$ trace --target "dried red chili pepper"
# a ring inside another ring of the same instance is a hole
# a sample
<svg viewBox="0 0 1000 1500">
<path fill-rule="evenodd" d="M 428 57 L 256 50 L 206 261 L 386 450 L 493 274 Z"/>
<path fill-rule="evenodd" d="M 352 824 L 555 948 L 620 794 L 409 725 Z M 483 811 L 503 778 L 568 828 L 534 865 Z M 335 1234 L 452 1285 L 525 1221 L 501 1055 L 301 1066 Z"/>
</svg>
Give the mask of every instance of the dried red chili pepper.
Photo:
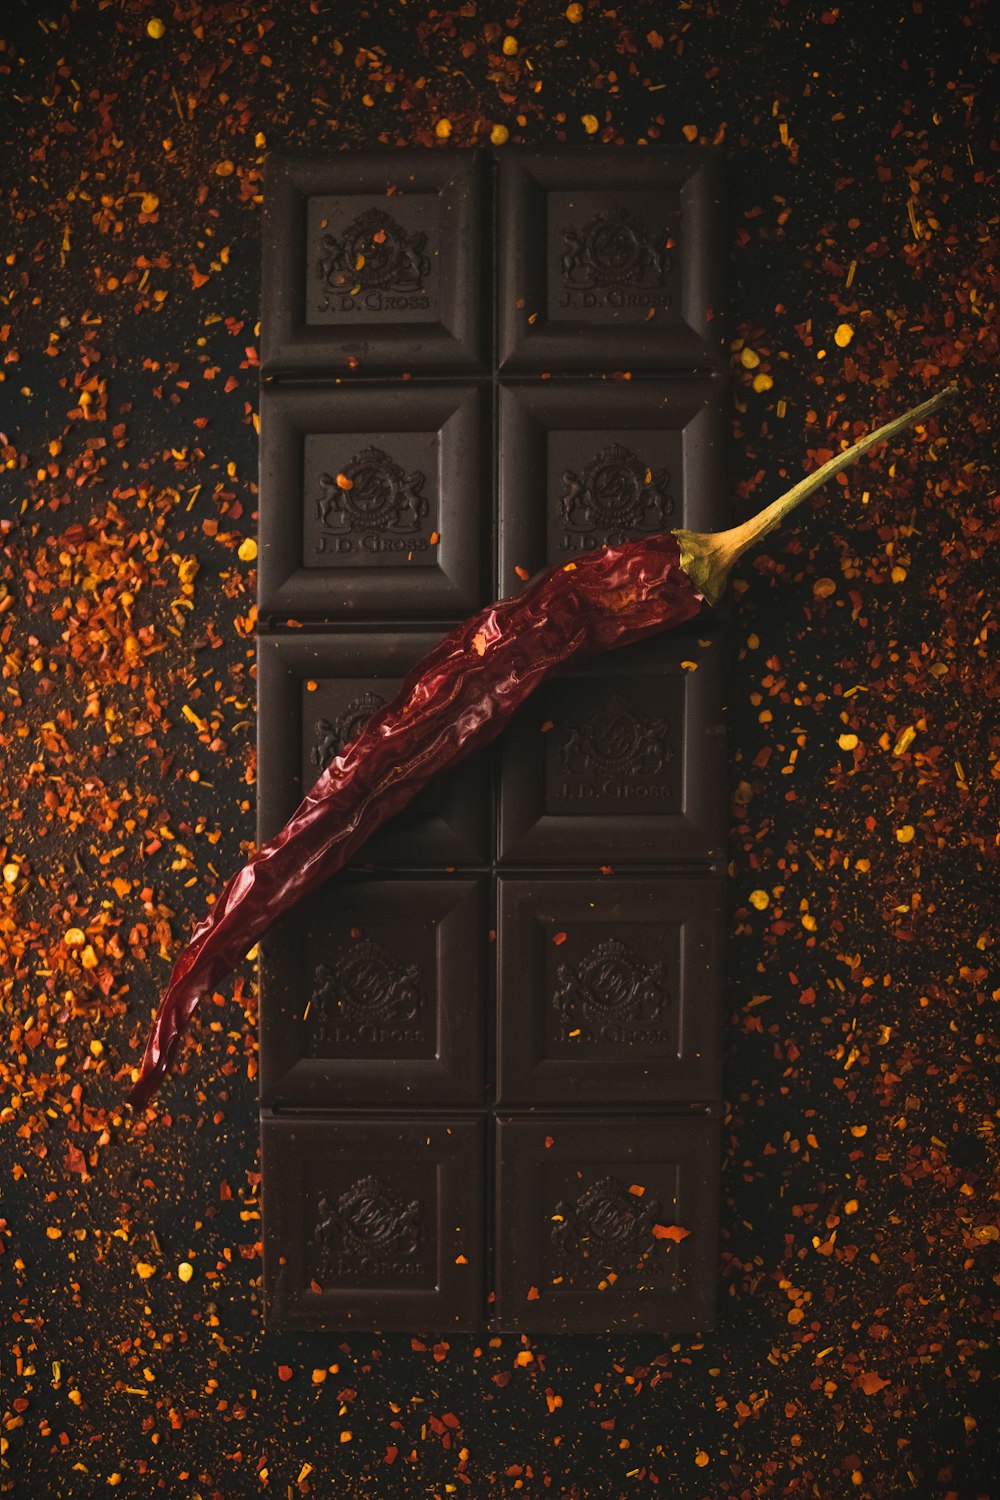
<svg viewBox="0 0 1000 1500">
<path fill-rule="evenodd" d="M 373 715 L 360 735 L 331 762 L 279 835 L 261 848 L 227 884 L 176 963 L 156 1017 L 130 1104 L 144 1105 L 166 1073 L 200 996 L 226 976 L 277 917 L 337 872 L 387 819 L 400 810 L 435 776 L 495 738 L 536 687 L 575 658 L 623 645 L 687 621 L 699 613 L 702 602 L 719 603 L 736 559 L 806 497 L 873 446 L 935 411 L 956 389 L 952 387 L 882 427 L 831 460 L 743 525 L 714 535 L 680 530 L 581 555 L 577 561 L 549 569 L 517 596 L 492 605 L 454 630 L 409 672 L 396 698 Z"/>
</svg>

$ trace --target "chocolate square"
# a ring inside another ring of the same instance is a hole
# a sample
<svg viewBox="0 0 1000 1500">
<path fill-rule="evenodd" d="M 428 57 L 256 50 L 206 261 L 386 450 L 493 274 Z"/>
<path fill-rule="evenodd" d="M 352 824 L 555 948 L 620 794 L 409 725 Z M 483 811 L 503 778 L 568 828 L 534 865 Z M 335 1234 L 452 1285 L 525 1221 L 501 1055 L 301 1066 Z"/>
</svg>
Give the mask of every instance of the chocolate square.
<svg viewBox="0 0 1000 1500">
<path fill-rule="evenodd" d="M 402 630 L 390 633 L 342 632 L 333 635 L 294 633 L 258 639 L 258 838 L 261 843 L 276 835 L 329 762 L 361 731 L 373 712 L 395 696 L 407 671 L 440 639 L 440 633 Z M 355 863 L 371 866 L 477 865 L 489 860 L 491 849 L 492 802 L 489 763 L 485 756 L 473 756 L 426 787 L 415 799 L 362 847 Z"/>
<path fill-rule="evenodd" d="M 721 157 L 700 148 L 675 147 L 539 152 L 506 150 L 498 160 L 499 361 L 505 372 L 712 370 L 725 366 L 722 308 L 723 228 Z"/>
<path fill-rule="evenodd" d="M 267 1323 L 275 1331 L 418 1331 L 471 1330 L 480 1322 L 483 1278 L 483 1130 L 480 1120 L 431 1117 L 407 1120 L 344 1118 L 328 1121 L 276 1116 L 262 1121 L 264 1282 Z"/>
<path fill-rule="evenodd" d="M 607 1118 L 556 1116 L 498 1121 L 496 1293 L 496 1320 L 499 1330 L 579 1333 L 704 1331 L 713 1325 L 718 1264 L 717 1184 L 720 1148 L 720 1120 L 707 1110 L 691 1116 L 667 1115 Z"/>
<path fill-rule="evenodd" d="M 728 644 L 724 632 L 696 633 L 682 629 L 595 657 L 544 685 L 530 699 L 500 741 L 500 857 L 505 864 L 579 860 L 597 864 L 713 861 L 723 858 L 728 825 L 724 699 Z"/>
<path fill-rule="evenodd" d="M 658 876 L 586 878 L 569 875 L 499 880 L 498 919 L 499 973 L 497 988 L 498 1097 L 501 1105 L 620 1105 L 714 1099 L 721 1093 L 721 1045 L 726 917 L 723 880 Z"/>
<path fill-rule="evenodd" d="M 273 1108 L 328 1105 L 332 1099 L 342 1106 L 474 1105 L 484 1102 L 483 1022 L 487 995 L 484 957 L 487 941 L 485 892 L 480 881 L 428 877 L 410 880 L 339 876 L 278 921 L 260 942 L 260 1090 L 262 1106 Z"/>
<path fill-rule="evenodd" d="M 505 383 L 499 393 L 499 594 L 517 593 L 523 577 L 597 547 L 615 545 L 667 530 L 717 531 L 729 524 L 726 467 L 727 426 L 721 383 L 680 381 L 658 383 L 584 384 L 552 381 Z"/>
<path fill-rule="evenodd" d="M 486 389 L 473 386 L 412 385 L 403 393 L 387 385 L 271 386 L 262 389 L 258 598 L 263 617 L 463 616 L 482 604 L 483 557 L 489 541 L 487 465 L 491 416 Z"/>
<path fill-rule="evenodd" d="M 262 308 L 262 365 L 265 372 L 344 374 L 471 372 L 485 368 L 489 358 L 489 327 L 484 296 L 489 286 L 486 249 L 487 186 L 483 157 L 476 151 L 433 150 L 354 153 L 309 160 L 269 155 L 265 169 Z"/>
</svg>

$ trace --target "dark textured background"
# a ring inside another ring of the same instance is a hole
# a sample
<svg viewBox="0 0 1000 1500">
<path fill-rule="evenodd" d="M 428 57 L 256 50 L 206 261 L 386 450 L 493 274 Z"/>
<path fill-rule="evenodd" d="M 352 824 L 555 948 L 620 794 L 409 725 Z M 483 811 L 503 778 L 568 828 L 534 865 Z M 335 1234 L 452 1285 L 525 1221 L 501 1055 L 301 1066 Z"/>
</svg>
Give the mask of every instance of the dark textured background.
<svg viewBox="0 0 1000 1500">
<path fill-rule="evenodd" d="M 996 138 L 983 92 L 993 70 L 983 4 L 805 5 L 693 4 L 515 8 L 335 5 L 66 2 L 6 5 L 0 24 L 0 103 L 5 135 L 0 322 L 0 688 L 2 1028 L 2 1268 L 6 1335 L 0 1490 L 20 1496 L 447 1496 L 979 1496 L 991 1493 L 987 1333 L 998 1230 L 989 1198 L 997 1101 L 989 1086 L 991 788 L 989 499 Z M 461 146 L 506 125 L 512 144 L 586 140 L 585 115 L 605 142 L 714 140 L 730 158 L 734 517 L 746 515 L 848 437 L 957 378 L 962 395 L 945 416 L 865 462 L 739 570 L 732 695 L 730 1016 L 721 1319 L 710 1338 L 518 1339 L 265 1340 L 260 1325 L 253 1001 L 249 980 L 206 1006 L 178 1070 L 143 1121 L 121 1105 L 168 962 L 252 836 L 254 791 L 253 611 L 260 173 L 265 150 L 433 143 L 439 119 Z"/>
</svg>

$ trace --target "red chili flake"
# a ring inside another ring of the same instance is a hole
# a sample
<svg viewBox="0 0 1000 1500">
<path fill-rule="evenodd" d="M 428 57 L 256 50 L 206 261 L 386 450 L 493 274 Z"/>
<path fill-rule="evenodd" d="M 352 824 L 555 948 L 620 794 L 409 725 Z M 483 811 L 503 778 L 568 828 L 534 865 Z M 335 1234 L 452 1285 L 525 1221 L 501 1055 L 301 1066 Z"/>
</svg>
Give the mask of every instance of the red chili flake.
<svg viewBox="0 0 1000 1500">
<path fill-rule="evenodd" d="M 675 1225 L 666 1225 L 655 1223 L 652 1227 L 652 1234 L 656 1239 L 672 1241 L 678 1243 L 682 1241 L 691 1234 L 691 1230 Z"/>
<path fill-rule="evenodd" d="M 557 946 L 563 945 L 567 939 L 567 934 L 563 930 L 553 935 L 553 943 Z"/>
<path fill-rule="evenodd" d="M 278 1378 L 283 1382 L 291 1381 L 294 1372 L 292 1368 L 285 1365 L 278 1365 L 277 1370 Z"/>
</svg>

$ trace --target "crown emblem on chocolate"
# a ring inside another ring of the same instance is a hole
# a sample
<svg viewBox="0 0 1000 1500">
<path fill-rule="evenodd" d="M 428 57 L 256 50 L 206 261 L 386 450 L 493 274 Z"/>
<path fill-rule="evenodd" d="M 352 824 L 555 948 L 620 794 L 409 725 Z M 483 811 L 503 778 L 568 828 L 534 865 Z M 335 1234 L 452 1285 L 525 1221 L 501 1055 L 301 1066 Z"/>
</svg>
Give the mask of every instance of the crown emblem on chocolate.
<svg viewBox="0 0 1000 1500">
<path fill-rule="evenodd" d="M 583 777 L 612 775 L 643 778 L 659 775 L 674 756 L 668 742 L 669 725 L 666 720 L 649 718 L 621 693 L 615 693 L 578 723 L 567 720 L 564 727 L 564 738 L 559 750 L 562 768 L 569 775 Z"/>
<path fill-rule="evenodd" d="M 397 1197 L 382 1180 L 374 1175 L 360 1177 L 333 1205 L 325 1193 L 320 1196 L 318 1204 L 319 1219 L 310 1241 L 320 1251 L 320 1274 L 328 1277 L 333 1257 L 338 1253 L 362 1258 L 381 1255 L 412 1256 L 417 1252 L 421 1241 L 423 1205 L 416 1199 L 408 1203 Z"/>
<path fill-rule="evenodd" d="M 661 1214 L 658 1200 L 632 1194 L 627 1184 L 614 1177 L 608 1176 L 597 1181 L 580 1195 L 572 1205 L 560 1200 L 551 1216 L 552 1225 L 551 1238 L 553 1244 L 561 1253 L 587 1259 L 594 1257 L 615 1259 L 621 1265 L 624 1255 L 646 1255 L 656 1246 L 651 1229 Z"/>
<path fill-rule="evenodd" d="M 319 478 L 320 492 L 316 499 L 316 515 L 321 535 L 344 536 L 355 532 L 372 531 L 400 533 L 418 533 L 428 512 L 428 502 L 422 493 L 426 481 L 423 473 L 418 470 L 408 473 L 381 448 L 369 446 L 354 456 L 346 466 L 335 475 L 324 473 Z"/>
<path fill-rule="evenodd" d="M 426 999 L 419 967 L 415 964 L 402 965 L 376 941 L 364 938 L 341 951 L 330 964 L 322 963 L 316 965 L 311 1005 L 316 1008 L 318 1020 L 334 1023 L 338 1020 L 379 1021 L 413 1019 L 423 1007 Z"/>
<path fill-rule="evenodd" d="M 559 499 L 559 513 L 567 529 L 579 532 L 641 532 L 662 530 L 674 509 L 673 497 L 667 492 L 668 476 L 666 469 L 652 470 L 622 443 L 614 443 L 597 454 L 578 472 L 568 468 L 561 476 L 562 493 Z"/>
<path fill-rule="evenodd" d="M 317 269 L 320 280 L 332 291 L 352 291 L 419 292 L 431 269 L 431 260 L 425 253 L 427 235 L 421 232 L 408 233 L 389 213 L 374 207 L 361 213 L 338 235 L 329 232 L 322 234 Z"/>
<path fill-rule="evenodd" d="M 670 258 L 642 223 L 625 206 L 613 205 L 597 212 L 582 228 L 568 227 L 562 230 L 561 272 L 567 285 L 574 289 L 594 290 L 612 287 L 659 287 L 672 266 Z"/>
<path fill-rule="evenodd" d="M 594 1022 L 652 1021 L 659 1017 L 668 1000 L 663 964 L 647 965 L 625 944 L 614 938 L 599 944 L 577 965 L 559 964 L 553 1003 L 565 1020 L 578 1019 Z"/>
<path fill-rule="evenodd" d="M 377 694 L 366 692 L 355 699 L 332 721 L 325 718 L 318 719 L 314 725 L 315 742 L 310 757 L 312 763 L 322 771 L 326 770 L 332 760 L 360 734 L 375 711 L 384 706 L 386 700 Z"/>
</svg>

